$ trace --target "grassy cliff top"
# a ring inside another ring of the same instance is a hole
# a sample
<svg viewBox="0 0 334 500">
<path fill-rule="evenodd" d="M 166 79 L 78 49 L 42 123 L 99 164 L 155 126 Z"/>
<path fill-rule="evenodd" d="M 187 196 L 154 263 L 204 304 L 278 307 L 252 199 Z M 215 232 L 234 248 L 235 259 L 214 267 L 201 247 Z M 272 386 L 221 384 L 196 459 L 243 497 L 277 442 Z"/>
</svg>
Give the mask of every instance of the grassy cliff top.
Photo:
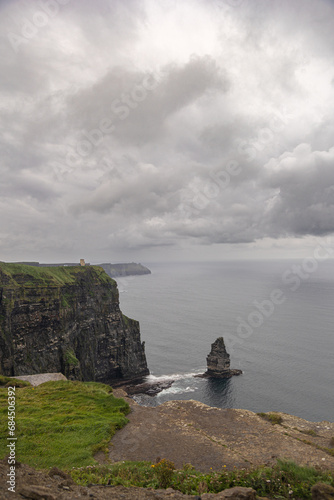
<svg viewBox="0 0 334 500">
<path fill-rule="evenodd" d="M 87 278 L 87 280 L 92 281 L 96 283 L 113 284 L 115 283 L 100 266 L 86 266 L 88 267 L 74 266 L 44 267 L 37 267 L 21 264 L 8 263 L 0 262 L 0 286 L 7 287 L 14 287 L 18 286 L 22 287 L 41 286 L 61 286 L 74 284 L 80 280 Z"/>
<path fill-rule="evenodd" d="M 92 458 L 97 451 L 104 451 L 114 433 L 125 425 L 127 421 L 125 415 L 129 413 L 129 405 L 122 399 L 115 398 L 112 394 L 112 387 L 103 384 L 91 382 L 57 381 L 44 383 L 36 387 L 29 386 L 15 389 L 16 403 L 19 409 L 17 417 L 17 427 L 15 431 L 18 441 L 19 459 L 26 463 L 39 468 L 45 468 L 53 466 L 66 467 L 91 465 L 97 462 Z M 8 428 L 7 409 L 8 391 L 7 387 L 0 387 L 0 415 L 5 418 L 0 419 L 0 459 L 4 458 L 8 453 Z"/>
</svg>

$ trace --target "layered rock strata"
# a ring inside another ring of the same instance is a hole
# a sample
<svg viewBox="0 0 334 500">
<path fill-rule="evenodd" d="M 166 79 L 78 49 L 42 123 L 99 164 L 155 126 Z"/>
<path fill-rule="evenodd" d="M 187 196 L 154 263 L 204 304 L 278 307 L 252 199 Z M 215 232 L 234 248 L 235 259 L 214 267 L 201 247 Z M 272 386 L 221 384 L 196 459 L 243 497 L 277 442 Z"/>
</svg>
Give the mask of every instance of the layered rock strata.
<svg viewBox="0 0 334 500">
<path fill-rule="evenodd" d="M 117 284 L 98 266 L 45 268 L 0 263 L 0 373 L 9 376 L 55 372 L 61 372 L 70 379 L 111 383 L 116 380 L 127 380 L 140 379 L 149 373 L 146 360 L 144 345 L 141 341 L 139 323 L 123 315 L 120 309 Z"/>
</svg>

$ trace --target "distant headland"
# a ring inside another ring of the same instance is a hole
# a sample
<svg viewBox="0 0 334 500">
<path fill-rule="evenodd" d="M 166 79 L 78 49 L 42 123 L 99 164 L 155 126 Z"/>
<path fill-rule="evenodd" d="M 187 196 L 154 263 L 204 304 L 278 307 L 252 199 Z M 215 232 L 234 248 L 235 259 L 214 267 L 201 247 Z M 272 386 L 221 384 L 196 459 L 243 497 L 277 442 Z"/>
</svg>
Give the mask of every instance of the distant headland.
<svg viewBox="0 0 334 500">
<path fill-rule="evenodd" d="M 109 263 L 96 264 L 97 266 L 102 267 L 109 276 L 113 278 L 118 277 L 134 275 L 140 275 L 151 274 L 151 271 L 146 267 L 139 263 L 119 263 L 115 264 Z M 90 266 L 90 263 L 86 263 L 84 259 L 80 259 L 80 262 L 72 263 L 41 263 L 36 261 L 20 262 L 16 262 L 16 264 L 20 264 L 37 267 L 59 267 L 63 266 L 67 267 L 80 266 Z"/>
</svg>

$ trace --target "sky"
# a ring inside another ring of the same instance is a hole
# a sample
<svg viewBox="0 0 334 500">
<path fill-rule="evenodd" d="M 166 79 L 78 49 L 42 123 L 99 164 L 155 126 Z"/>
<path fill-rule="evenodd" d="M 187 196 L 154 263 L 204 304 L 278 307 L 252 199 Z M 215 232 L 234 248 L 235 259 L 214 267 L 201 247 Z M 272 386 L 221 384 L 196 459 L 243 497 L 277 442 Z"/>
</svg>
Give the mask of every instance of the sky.
<svg viewBox="0 0 334 500">
<path fill-rule="evenodd" d="M 77 262 L 81 257 L 90 262 L 135 262 L 283 258 L 308 258 L 319 244 L 332 241 L 334 225 L 334 0 L 116 0 L 0 0 L 0 261 Z"/>
</svg>

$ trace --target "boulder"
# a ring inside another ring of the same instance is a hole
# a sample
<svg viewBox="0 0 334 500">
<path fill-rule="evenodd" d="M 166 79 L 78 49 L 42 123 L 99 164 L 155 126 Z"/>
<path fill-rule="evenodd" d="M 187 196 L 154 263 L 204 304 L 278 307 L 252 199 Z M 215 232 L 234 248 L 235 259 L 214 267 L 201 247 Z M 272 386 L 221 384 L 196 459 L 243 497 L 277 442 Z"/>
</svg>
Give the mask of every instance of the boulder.
<svg viewBox="0 0 334 500">
<path fill-rule="evenodd" d="M 224 490 L 217 494 L 208 493 L 201 496 L 201 500 L 256 500 L 256 492 L 252 488 L 242 487 L 234 487 Z"/>
<path fill-rule="evenodd" d="M 324 483 L 317 483 L 311 488 L 312 500 L 333 500 L 334 498 L 334 489 L 331 485 Z"/>
</svg>

